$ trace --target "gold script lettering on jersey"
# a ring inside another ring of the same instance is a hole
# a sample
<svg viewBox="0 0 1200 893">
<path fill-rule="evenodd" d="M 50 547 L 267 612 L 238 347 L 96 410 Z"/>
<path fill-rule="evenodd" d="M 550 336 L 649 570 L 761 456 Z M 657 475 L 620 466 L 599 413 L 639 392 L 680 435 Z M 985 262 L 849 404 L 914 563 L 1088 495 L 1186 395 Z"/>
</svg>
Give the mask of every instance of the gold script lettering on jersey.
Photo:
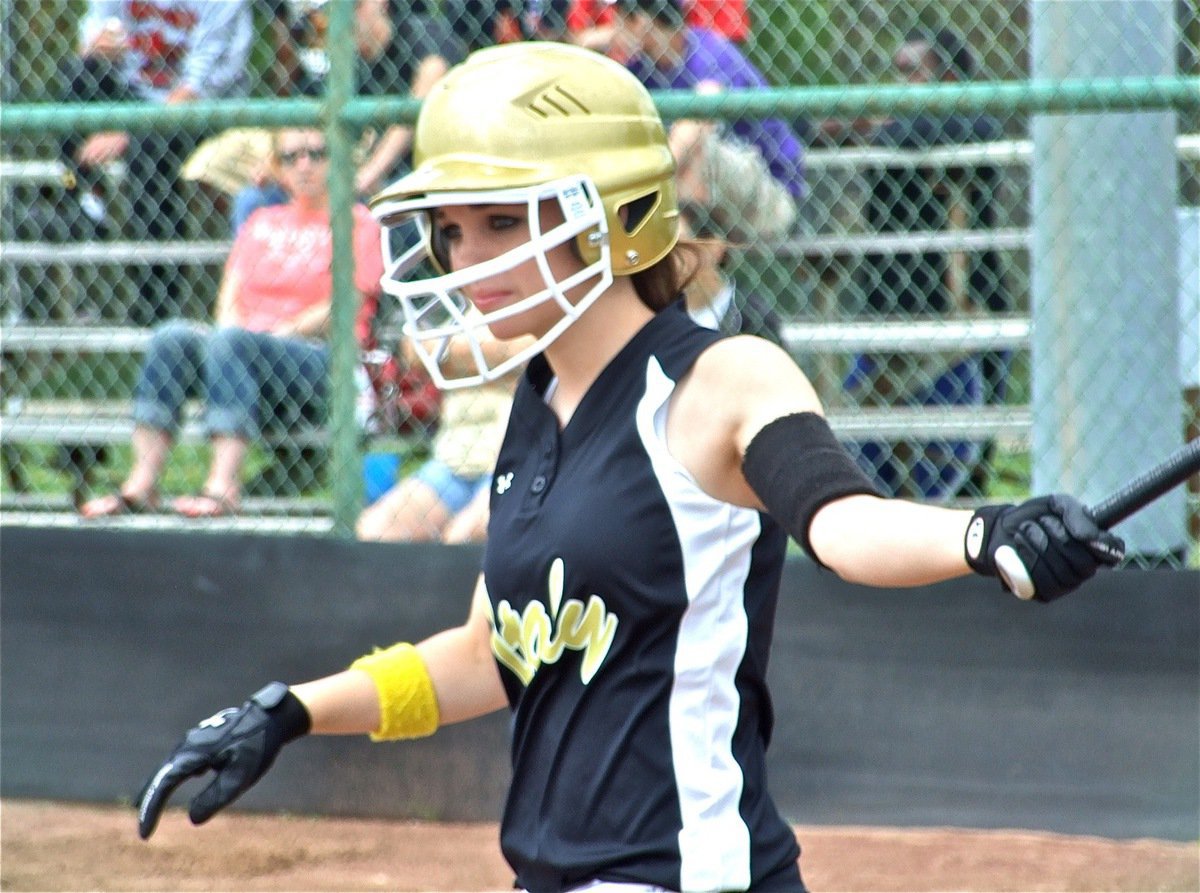
<svg viewBox="0 0 1200 893">
<path fill-rule="evenodd" d="M 609 613 L 603 599 L 593 593 L 585 603 L 577 599 L 563 600 L 564 568 L 562 559 L 554 559 L 548 574 L 547 604 L 537 600 L 530 601 L 522 612 L 517 612 L 506 599 L 501 601 L 488 619 L 492 628 L 491 647 L 497 660 L 512 671 L 527 686 L 541 665 L 556 663 L 567 649 L 583 652 L 579 675 L 585 685 L 593 678 L 610 650 L 618 624 L 618 618 Z"/>
</svg>

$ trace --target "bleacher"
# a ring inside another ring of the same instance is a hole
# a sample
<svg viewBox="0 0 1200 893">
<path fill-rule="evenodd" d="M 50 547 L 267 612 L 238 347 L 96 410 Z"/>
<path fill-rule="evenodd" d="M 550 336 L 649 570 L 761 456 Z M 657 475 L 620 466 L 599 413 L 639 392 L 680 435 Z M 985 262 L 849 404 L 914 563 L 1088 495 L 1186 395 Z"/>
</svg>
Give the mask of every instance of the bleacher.
<svg viewBox="0 0 1200 893">
<path fill-rule="evenodd" d="M 857 352 L 1020 351 L 1028 348 L 1031 321 L 1024 315 L 902 322 L 853 322 L 808 313 L 785 321 L 784 345 L 810 369 L 822 397 L 836 393 L 838 363 Z M 1018 446 L 1027 442 L 1031 410 L 1025 405 L 950 408 L 842 407 L 836 398 L 828 400 L 831 425 L 841 437 L 881 440 L 930 439 L 994 441 Z M 94 449 L 128 442 L 132 426 L 129 400 L 69 394 L 34 401 L 8 392 L 0 412 L 0 445 L 5 449 L 36 445 Z M 1001 251 L 1018 254 L 1028 249 L 1029 232 L 1024 227 L 1004 226 L 993 229 L 905 233 L 823 232 L 776 247 L 776 256 L 791 264 L 809 263 L 810 269 L 849 269 L 865 254 Z M 0 254 L 5 289 L 16 288 L 14 270 L 23 267 L 63 266 L 74 269 L 104 264 L 221 264 L 229 244 L 218 239 L 155 243 L 7 241 Z M 150 330 L 120 326 L 29 323 L 12 317 L 0 329 L 0 350 L 5 365 L 41 356 L 136 355 L 145 350 Z M 882 165 L 942 168 L 987 165 L 1021 168 L 1032 153 L 1028 141 L 1008 142 L 923 150 L 842 149 L 810 152 L 806 162 L 812 178 L 836 171 L 861 171 Z M 329 508 L 321 499 L 294 497 L 244 500 L 242 516 L 203 524 L 238 529 L 327 529 Z M 83 476 L 77 473 L 75 483 L 59 497 L 26 496 L 7 487 L 0 505 L 7 523 L 77 523 L 70 506 L 82 496 Z M 56 183 L 62 170 L 52 162 L 0 161 L 0 186 L 6 204 L 15 183 Z M 314 429 L 289 434 L 295 444 L 321 447 L 329 440 L 328 430 Z M 1178 137 L 1177 148 L 1181 158 L 1200 159 L 1200 133 Z M 165 526 L 170 515 L 118 519 L 111 524 Z M 204 433 L 194 418 L 182 429 L 182 442 L 202 442 Z M 413 448 L 409 440 L 382 447 Z"/>
</svg>

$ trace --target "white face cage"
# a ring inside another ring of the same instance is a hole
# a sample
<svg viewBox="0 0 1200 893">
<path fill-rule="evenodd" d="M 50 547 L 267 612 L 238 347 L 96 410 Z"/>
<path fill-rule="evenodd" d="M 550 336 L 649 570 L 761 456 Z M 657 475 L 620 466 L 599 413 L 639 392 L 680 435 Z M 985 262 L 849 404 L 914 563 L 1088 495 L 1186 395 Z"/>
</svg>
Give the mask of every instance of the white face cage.
<svg viewBox="0 0 1200 893">
<path fill-rule="evenodd" d="M 403 331 L 438 387 L 447 390 L 478 385 L 498 379 L 546 348 L 614 282 L 605 211 L 593 181 L 584 175 L 527 187 L 498 190 L 443 193 L 380 204 L 373 211 L 383 226 L 383 252 L 386 262 L 381 284 L 384 291 L 397 298 L 404 315 Z M 525 205 L 530 241 L 488 261 L 433 277 L 421 265 L 432 258 L 430 213 L 433 209 L 453 205 Z M 484 327 L 522 313 L 549 300 L 555 302 L 564 316 L 527 348 L 492 366 L 480 343 Z M 464 287 L 526 263 L 534 259 L 546 287 L 512 304 L 488 313 L 479 313 L 461 292 Z M 588 244 L 598 250 L 598 259 L 560 281 L 553 276 L 546 253 L 585 234 Z M 465 339 L 474 369 L 464 373 L 447 368 L 451 339 Z M 420 240 L 415 244 L 393 252 L 390 233 L 415 217 Z M 544 200 L 556 200 L 565 222 L 542 233 L 539 209 Z M 594 279 L 585 293 L 572 303 L 565 293 Z"/>
</svg>

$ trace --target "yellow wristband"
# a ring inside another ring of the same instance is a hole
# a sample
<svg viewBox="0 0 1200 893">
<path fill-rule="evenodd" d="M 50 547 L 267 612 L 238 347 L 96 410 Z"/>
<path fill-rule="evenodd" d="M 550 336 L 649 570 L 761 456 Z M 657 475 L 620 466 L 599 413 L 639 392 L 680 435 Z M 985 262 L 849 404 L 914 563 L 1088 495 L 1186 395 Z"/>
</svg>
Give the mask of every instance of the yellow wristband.
<svg viewBox="0 0 1200 893">
<path fill-rule="evenodd" d="M 369 736 L 374 741 L 420 738 L 432 735 L 439 726 L 440 718 L 436 695 L 426 665 L 414 646 L 408 643 L 400 643 L 358 658 L 350 667 L 366 672 L 375 683 L 379 696 L 381 717 L 380 727 Z"/>
</svg>

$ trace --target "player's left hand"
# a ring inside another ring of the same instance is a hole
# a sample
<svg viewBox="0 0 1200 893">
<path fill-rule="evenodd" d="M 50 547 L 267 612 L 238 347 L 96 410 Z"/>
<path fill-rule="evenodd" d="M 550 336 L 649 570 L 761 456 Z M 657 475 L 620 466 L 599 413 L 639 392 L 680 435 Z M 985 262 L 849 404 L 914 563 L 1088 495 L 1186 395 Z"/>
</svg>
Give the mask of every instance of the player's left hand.
<svg viewBox="0 0 1200 893">
<path fill-rule="evenodd" d="M 164 763 L 143 787 L 137 799 L 139 836 L 145 841 L 153 834 L 168 800 L 176 788 L 188 779 L 213 771 L 216 777 L 190 803 L 189 816 L 194 825 L 203 823 L 246 791 L 266 773 L 285 744 L 307 733 L 311 726 L 311 719 L 305 707 L 283 683 L 271 683 L 256 693 L 240 707 L 222 710 L 190 730 Z"/>
<path fill-rule="evenodd" d="M 1033 498 L 1018 505 L 995 505 L 981 507 L 972 518 L 965 537 L 966 560 L 973 570 L 986 576 L 998 576 L 1009 591 L 1021 598 L 1050 602 L 1072 591 L 1092 576 L 1100 566 L 1114 566 L 1124 558 L 1125 544 L 1119 537 L 1099 527 L 1083 504 L 1070 495 L 1057 494 Z"/>
</svg>

